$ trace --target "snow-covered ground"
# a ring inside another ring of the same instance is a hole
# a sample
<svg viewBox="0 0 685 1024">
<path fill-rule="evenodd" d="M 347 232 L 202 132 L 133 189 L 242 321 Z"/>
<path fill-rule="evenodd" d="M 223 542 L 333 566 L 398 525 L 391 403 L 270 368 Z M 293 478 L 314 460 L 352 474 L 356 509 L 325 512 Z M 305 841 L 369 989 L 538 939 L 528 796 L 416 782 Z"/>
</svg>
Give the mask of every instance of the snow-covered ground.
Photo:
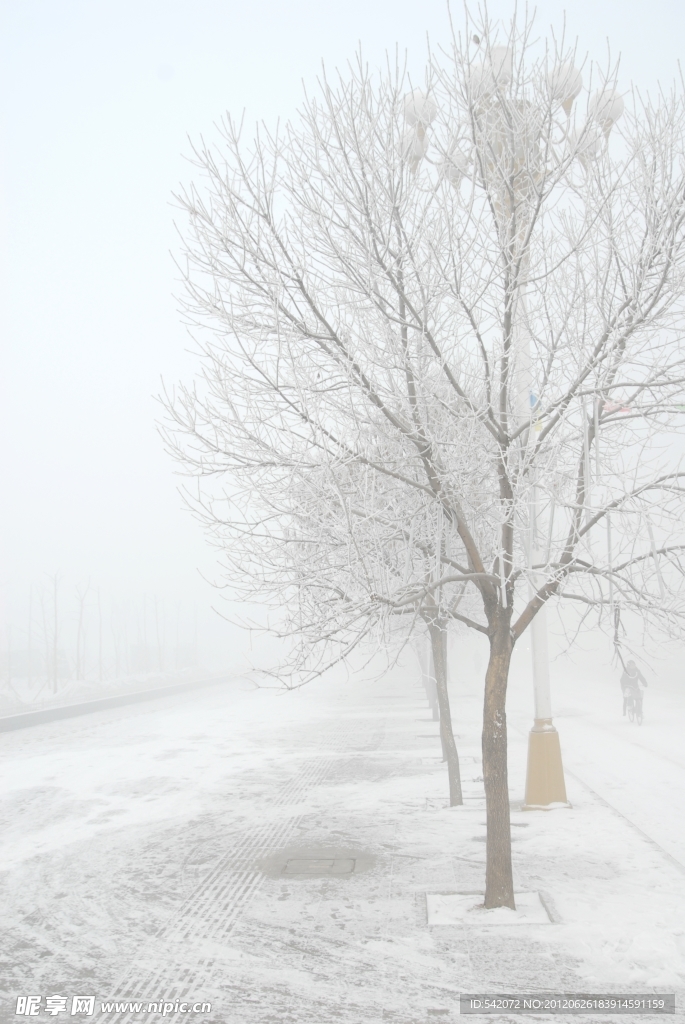
<svg viewBox="0 0 685 1024">
<path fill-rule="evenodd" d="M 17 995 L 96 996 L 95 1020 L 124 1021 L 125 1013 L 102 1014 L 98 1004 L 111 999 L 210 1001 L 211 1013 L 167 1015 L 166 1019 L 233 1024 L 289 1022 L 364 1024 L 456 1019 L 459 992 L 554 991 L 677 991 L 685 1001 L 685 753 L 682 746 L 685 688 L 654 684 L 645 701 L 645 723 L 641 728 L 622 719 L 617 680 L 600 685 L 572 672 L 554 690 L 572 810 L 521 812 L 531 697 L 524 686 L 512 687 L 509 717 L 513 844 L 517 891 L 541 894 L 553 923 L 509 925 L 482 912 L 453 924 L 428 924 L 426 895 L 483 891 L 485 833 L 479 743 L 480 692 L 473 678 L 462 677 L 456 665 L 452 696 L 467 806 L 449 809 L 437 731 L 413 666 L 376 681 L 321 682 L 284 696 L 237 682 L 0 736 L 4 787 L 1 874 L 3 1023 L 14 1019 Z M 140 1012 L 129 1019 L 154 1021 L 157 1014 Z"/>
</svg>

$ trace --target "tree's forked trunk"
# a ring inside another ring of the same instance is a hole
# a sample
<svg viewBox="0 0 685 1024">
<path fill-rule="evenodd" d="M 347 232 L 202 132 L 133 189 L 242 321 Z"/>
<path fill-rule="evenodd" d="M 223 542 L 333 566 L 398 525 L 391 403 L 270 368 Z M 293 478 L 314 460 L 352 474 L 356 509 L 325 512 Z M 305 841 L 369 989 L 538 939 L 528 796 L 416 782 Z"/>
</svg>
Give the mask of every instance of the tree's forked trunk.
<svg viewBox="0 0 685 1024">
<path fill-rule="evenodd" d="M 436 688 L 440 722 L 440 734 L 444 756 L 447 762 L 450 794 L 450 806 L 461 806 L 463 802 L 458 751 L 453 732 L 447 682 L 447 631 L 436 623 L 428 623 L 435 674 Z"/>
<path fill-rule="evenodd" d="M 506 697 L 509 667 L 513 647 L 508 619 L 496 627 L 490 639 L 490 654 L 485 683 L 482 743 L 483 767 L 487 826 L 485 907 L 489 909 L 504 906 L 515 909 L 511 851 L 511 834 L 507 755 Z"/>
</svg>

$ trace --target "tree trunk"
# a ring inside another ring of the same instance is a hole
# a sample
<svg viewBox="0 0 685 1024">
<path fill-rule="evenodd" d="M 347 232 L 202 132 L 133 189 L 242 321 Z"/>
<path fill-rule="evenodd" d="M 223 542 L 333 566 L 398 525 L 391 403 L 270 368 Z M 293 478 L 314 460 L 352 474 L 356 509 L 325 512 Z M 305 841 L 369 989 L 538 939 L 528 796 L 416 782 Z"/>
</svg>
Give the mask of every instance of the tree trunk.
<svg viewBox="0 0 685 1024">
<path fill-rule="evenodd" d="M 428 653 L 429 675 L 428 680 L 430 688 L 429 700 L 432 712 L 432 717 L 434 721 L 440 722 L 441 717 L 437 686 L 435 664 L 432 642 L 430 636 L 428 638 Z M 443 762 L 448 762 L 448 755 L 445 742 L 444 730 L 440 728 L 441 753 Z"/>
<path fill-rule="evenodd" d="M 439 711 L 436 688 L 434 661 L 432 649 L 432 645 L 429 638 L 427 660 L 428 666 L 426 680 L 426 692 L 433 721 L 439 721 Z"/>
<path fill-rule="evenodd" d="M 443 751 L 447 761 L 450 793 L 450 806 L 459 806 L 463 803 L 458 752 L 453 732 L 447 684 L 447 632 L 437 624 L 429 622 L 429 630 L 435 675 L 437 698 L 440 715 L 440 733 Z"/>
<path fill-rule="evenodd" d="M 487 827 L 485 908 L 505 906 L 515 909 L 511 853 L 511 836 L 507 757 L 506 698 L 509 667 L 513 646 L 507 617 L 503 615 L 490 638 L 490 656 L 486 674 L 483 723 L 482 748 Z"/>
</svg>

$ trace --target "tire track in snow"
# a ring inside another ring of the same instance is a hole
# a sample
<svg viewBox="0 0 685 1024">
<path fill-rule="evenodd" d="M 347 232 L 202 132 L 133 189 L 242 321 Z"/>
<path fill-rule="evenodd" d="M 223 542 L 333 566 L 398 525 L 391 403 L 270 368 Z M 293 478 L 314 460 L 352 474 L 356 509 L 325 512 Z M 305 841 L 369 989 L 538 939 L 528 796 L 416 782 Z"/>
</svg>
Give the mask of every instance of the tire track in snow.
<svg viewBox="0 0 685 1024">
<path fill-rule="evenodd" d="M 226 962 L 217 946 L 227 939 L 240 921 L 245 909 L 266 881 L 266 877 L 256 864 L 260 859 L 287 845 L 307 816 L 304 812 L 247 830 L 218 861 L 155 938 L 144 947 L 117 984 L 109 1002 L 203 1001 L 208 999 L 207 989 L 220 969 L 225 969 Z M 309 759 L 291 780 L 283 786 L 269 806 L 270 812 L 302 803 L 310 791 L 335 774 L 343 762 L 338 755 Z M 359 723 L 358 719 L 331 737 L 328 747 L 341 752 L 349 750 L 349 740 L 356 740 L 348 761 L 380 746 L 385 729 L 379 729 L 377 720 L 369 721 L 367 729 L 372 733 L 365 744 L 359 745 Z M 102 1018 L 109 1024 L 127 1024 L 137 1018 L 136 1013 L 111 1011 Z M 183 1019 L 185 1014 L 163 1016 L 152 1011 L 145 1018 L 150 1021 Z"/>
</svg>

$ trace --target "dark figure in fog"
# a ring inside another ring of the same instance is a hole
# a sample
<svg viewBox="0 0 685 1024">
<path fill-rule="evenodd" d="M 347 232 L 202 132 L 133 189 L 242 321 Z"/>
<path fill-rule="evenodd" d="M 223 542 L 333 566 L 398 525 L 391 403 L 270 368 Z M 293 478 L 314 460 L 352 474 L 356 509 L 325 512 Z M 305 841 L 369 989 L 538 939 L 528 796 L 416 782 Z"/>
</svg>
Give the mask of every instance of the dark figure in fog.
<svg viewBox="0 0 685 1024">
<path fill-rule="evenodd" d="M 623 696 L 623 715 L 625 716 L 628 703 L 631 697 L 641 697 L 642 692 L 641 685 L 647 687 L 648 685 L 644 677 L 633 661 L 631 659 L 624 668 L 621 678 L 620 683 Z"/>
</svg>

